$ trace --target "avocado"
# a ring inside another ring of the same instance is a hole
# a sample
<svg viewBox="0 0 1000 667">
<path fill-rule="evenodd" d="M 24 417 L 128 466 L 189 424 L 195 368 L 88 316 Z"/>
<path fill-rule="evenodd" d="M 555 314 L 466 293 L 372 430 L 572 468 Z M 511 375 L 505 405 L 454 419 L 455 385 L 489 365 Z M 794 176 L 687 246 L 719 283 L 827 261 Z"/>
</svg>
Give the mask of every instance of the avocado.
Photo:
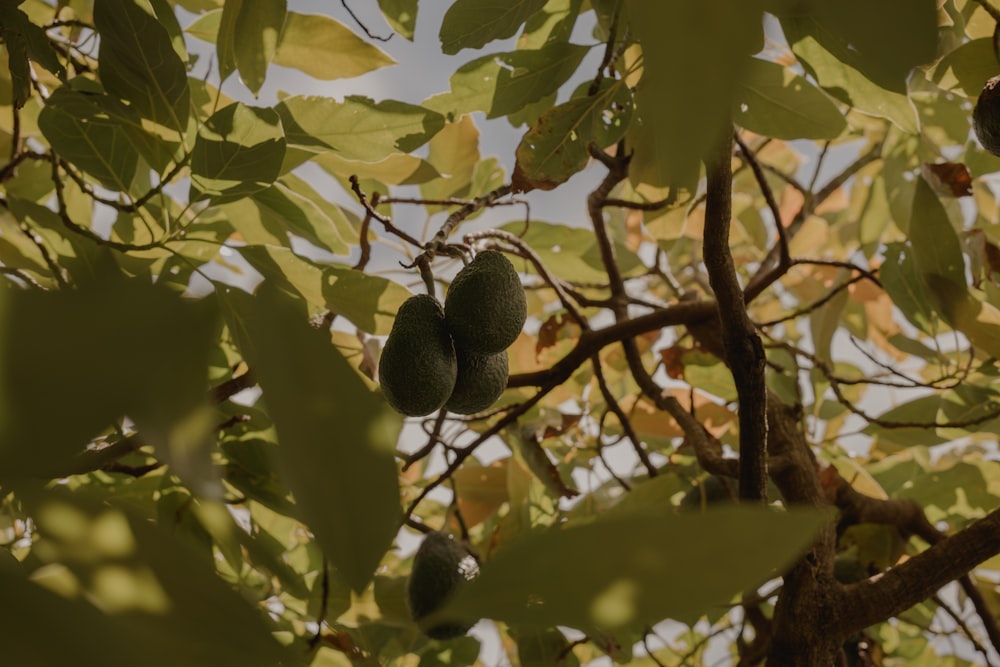
<svg viewBox="0 0 1000 667">
<path fill-rule="evenodd" d="M 508 373 L 508 355 L 506 351 L 484 356 L 470 353 L 461 348 L 457 348 L 458 374 L 453 392 L 444 407 L 452 412 L 465 415 L 473 414 L 487 409 L 497 400 L 506 388 Z"/>
<path fill-rule="evenodd" d="M 422 294 L 407 299 L 400 307 L 382 352 L 379 367 L 379 381 L 387 401 L 396 411 L 409 416 L 424 416 L 442 407 L 452 394 L 457 375 L 457 359 L 441 306 L 433 296 Z"/>
<path fill-rule="evenodd" d="M 447 325 L 457 347 L 471 354 L 484 355 L 497 354 L 511 345 L 520 333 L 526 318 L 526 298 L 518 276 L 511 262 L 502 254 L 496 251 L 488 250 L 480 253 L 456 275 L 448 290 L 445 301 L 445 310 Z"/>
<path fill-rule="evenodd" d="M 987 81 L 978 98 L 973 114 L 973 127 L 978 140 L 987 151 L 996 156 L 1000 156 L 1000 76 L 995 76 Z"/>
<path fill-rule="evenodd" d="M 710 475 L 691 488 L 682 498 L 680 502 L 680 510 L 685 511 L 692 511 L 704 509 L 708 506 L 723 503 L 732 502 L 736 496 L 735 491 L 727 480 L 714 475 Z"/>
<path fill-rule="evenodd" d="M 426 536 L 415 554 L 407 589 L 408 602 L 411 615 L 424 634 L 433 639 L 450 639 L 465 635 L 475 622 L 467 619 L 436 619 L 432 622 L 424 620 L 440 609 L 462 584 L 478 576 L 479 570 L 477 561 L 467 549 L 449 535 L 433 531 Z"/>
</svg>

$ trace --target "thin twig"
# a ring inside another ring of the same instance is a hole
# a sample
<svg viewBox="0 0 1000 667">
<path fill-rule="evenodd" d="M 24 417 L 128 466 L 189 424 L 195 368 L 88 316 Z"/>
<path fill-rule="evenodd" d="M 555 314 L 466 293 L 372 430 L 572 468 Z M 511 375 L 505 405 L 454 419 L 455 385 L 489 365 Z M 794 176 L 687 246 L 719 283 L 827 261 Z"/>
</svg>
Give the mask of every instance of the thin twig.
<svg viewBox="0 0 1000 667">
<path fill-rule="evenodd" d="M 348 5 L 347 0 L 341 0 L 341 4 L 355 22 L 364 32 L 369 38 L 384 42 L 389 41 L 395 33 L 390 33 L 388 37 L 384 37 L 373 34 Z"/>
</svg>

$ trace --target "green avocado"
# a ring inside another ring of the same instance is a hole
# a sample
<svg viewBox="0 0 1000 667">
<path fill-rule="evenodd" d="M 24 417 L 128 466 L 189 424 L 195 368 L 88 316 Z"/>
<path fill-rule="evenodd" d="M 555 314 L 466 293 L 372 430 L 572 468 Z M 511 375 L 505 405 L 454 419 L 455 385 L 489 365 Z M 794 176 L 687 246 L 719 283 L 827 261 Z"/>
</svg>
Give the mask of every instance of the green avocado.
<svg viewBox="0 0 1000 667">
<path fill-rule="evenodd" d="M 430 295 L 422 294 L 407 299 L 400 308 L 384 346 L 379 364 L 379 379 L 382 390 L 389 404 L 400 413 L 410 416 L 424 416 L 441 408 L 452 394 L 457 374 L 457 359 L 451 338 L 446 327 L 443 310 L 437 300 Z"/>
<path fill-rule="evenodd" d="M 995 76 L 987 81 L 979 96 L 973 112 L 973 128 L 979 141 L 988 152 L 996 156 L 1000 156 L 1000 76 Z"/>
<path fill-rule="evenodd" d="M 433 639 L 451 639 L 465 635 L 475 622 L 467 619 L 435 619 L 432 623 L 427 618 L 440 609 L 462 584 L 478 576 L 479 570 L 477 561 L 467 549 L 448 535 L 433 531 L 425 537 L 415 555 L 407 589 L 408 604 L 413 619 L 427 636 Z"/>
<path fill-rule="evenodd" d="M 466 353 L 463 349 L 457 349 L 458 372 L 455 386 L 452 394 L 445 405 L 446 409 L 452 412 L 465 415 L 477 413 L 487 409 L 497 400 L 506 388 L 508 376 L 508 355 L 506 351 L 491 355 L 484 356 Z"/>
<path fill-rule="evenodd" d="M 518 336 L 525 322 L 527 309 L 524 291 L 513 265 L 503 254 L 490 250 L 480 253 L 456 275 L 448 290 L 445 301 L 445 311 L 448 328 L 457 347 L 471 354 L 484 355 L 496 354 L 508 348 Z"/>
<path fill-rule="evenodd" d="M 685 511 L 695 511 L 703 509 L 711 505 L 732 502 L 736 496 L 735 484 L 715 475 L 710 475 L 702 480 L 685 494 L 680 501 L 680 510 Z"/>
</svg>

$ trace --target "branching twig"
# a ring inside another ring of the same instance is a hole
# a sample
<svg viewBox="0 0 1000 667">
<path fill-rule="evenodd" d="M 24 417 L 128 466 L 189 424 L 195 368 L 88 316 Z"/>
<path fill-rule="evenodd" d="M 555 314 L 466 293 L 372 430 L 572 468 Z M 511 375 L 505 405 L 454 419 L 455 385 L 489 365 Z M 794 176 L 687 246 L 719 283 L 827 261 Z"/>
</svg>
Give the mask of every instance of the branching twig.
<svg viewBox="0 0 1000 667">
<path fill-rule="evenodd" d="M 609 409 L 618 419 L 626 436 L 631 443 L 636 454 L 650 477 L 654 477 L 659 473 L 652 463 L 640 439 L 632 426 L 631 421 L 621 408 L 616 397 L 611 392 L 604 375 L 599 356 L 595 354 L 591 358 L 592 367 L 602 395 Z"/>
<path fill-rule="evenodd" d="M 394 225 L 389 217 L 379 214 L 368 201 L 368 199 L 361 188 L 359 180 L 356 175 L 351 175 L 349 178 L 352 190 L 365 210 L 367 215 L 377 220 L 385 227 L 386 231 L 394 234 L 408 243 L 416 247 L 421 247 L 420 241 L 405 232 Z"/>
<path fill-rule="evenodd" d="M 772 214 L 778 237 L 778 266 L 785 269 L 791 265 L 791 259 L 789 249 L 789 244 L 780 209 L 756 155 L 743 141 L 738 132 L 732 134 L 738 146 L 743 157 L 748 163 L 757 181 L 768 207 Z"/>
<path fill-rule="evenodd" d="M 427 245 L 427 249 L 433 250 L 446 244 L 447 239 L 455 228 L 473 213 L 479 210 L 493 205 L 499 199 L 511 193 L 512 189 L 511 184 L 504 184 L 490 192 L 465 203 L 458 209 L 449 215 L 443 225 Z"/>
</svg>

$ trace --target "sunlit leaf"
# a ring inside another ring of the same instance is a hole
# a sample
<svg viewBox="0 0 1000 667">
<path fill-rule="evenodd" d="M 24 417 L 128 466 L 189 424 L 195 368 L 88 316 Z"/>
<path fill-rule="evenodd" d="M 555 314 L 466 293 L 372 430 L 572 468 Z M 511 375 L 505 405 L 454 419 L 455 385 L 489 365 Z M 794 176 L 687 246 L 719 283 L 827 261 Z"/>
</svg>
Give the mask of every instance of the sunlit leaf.
<svg viewBox="0 0 1000 667">
<path fill-rule="evenodd" d="M 444 119 L 440 114 L 422 107 L 392 100 L 377 102 L 362 96 L 347 96 L 342 103 L 332 99 L 307 96 L 293 96 L 283 100 L 276 108 L 282 120 L 289 143 L 306 147 L 336 150 L 344 159 L 376 162 L 396 152 L 409 153 L 424 144 L 444 126 Z"/>
<path fill-rule="evenodd" d="M 792 42 L 792 49 L 805 69 L 815 78 L 823 89 L 841 101 L 865 113 L 888 119 L 906 132 L 916 133 L 919 128 L 914 107 L 906 95 L 883 88 L 872 82 L 856 69 L 838 59 L 811 35 L 806 35 Z"/>
<path fill-rule="evenodd" d="M 373 394 L 330 342 L 328 333 L 312 329 L 288 298 L 264 283 L 254 299 L 235 291 L 226 296 L 229 324 L 260 381 L 269 414 L 274 420 L 281 446 L 279 453 L 283 475 L 294 494 L 299 513 L 312 530 L 327 556 L 356 592 L 365 588 L 399 528 L 401 511 L 393 452 L 402 421 L 377 394 Z"/>
<path fill-rule="evenodd" d="M 253 194 L 253 200 L 260 211 L 262 217 L 271 221 L 274 225 L 283 227 L 290 233 L 303 238 L 323 249 L 338 255 L 348 255 L 349 248 L 340 236 L 336 225 L 316 201 L 311 201 L 304 192 L 278 184 Z"/>
<path fill-rule="evenodd" d="M 323 277 L 323 270 L 311 261 L 295 254 L 288 248 L 269 246 L 250 245 L 239 248 L 240 253 L 265 279 L 293 294 L 299 294 L 305 299 L 314 311 L 319 311 L 325 308 L 325 300 L 322 293 Z"/>
<path fill-rule="evenodd" d="M 210 199 L 216 204 L 245 197 L 268 187 L 278 176 L 287 145 L 279 116 L 272 109 L 248 106 L 241 103 L 234 103 L 220 110 L 207 120 L 199 132 L 191 157 L 191 199 Z"/>
<path fill-rule="evenodd" d="M 74 91 L 67 87 L 61 87 L 50 95 L 39 117 L 39 127 L 54 150 L 106 187 L 128 192 L 135 176 L 139 154 L 120 118 L 135 113 L 113 98 Z M 108 113 L 113 106 L 117 114 Z"/>
<path fill-rule="evenodd" d="M 735 123 L 758 134 L 783 139 L 831 139 L 837 137 L 846 127 L 846 123 L 835 103 L 805 78 L 797 75 L 791 69 L 753 57 L 749 62 L 744 78 L 737 92 L 733 118 Z"/>
<path fill-rule="evenodd" d="M 142 116 L 162 125 L 178 131 L 185 130 L 189 113 L 190 96 L 185 65 L 174 49 L 170 36 L 159 21 L 133 0 L 98 0 L 94 7 L 94 21 L 101 38 L 100 43 L 101 81 L 109 92 L 129 101 Z"/>
<path fill-rule="evenodd" d="M 738 507 L 708 511 L 697 515 L 677 515 L 664 511 L 610 516 L 587 523 L 554 528 L 526 536 L 502 550 L 482 568 L 480 577 L 460 589 L 441 617 L 500 619 L 519 626 L 542 627 L 563 625 L 577 628 L 595 626 L 611 629 L 653 623 L 666 618 L 693 620 L 713 607 L 727 605 L 731 597 L 779 573 L 811 543 L 825 516 L 810 512 L 779 513 L 765 508 Z M 601 553 L 599 559 L 579 558 L 584 553 Z"/>
<path fill-rule="evenodd" d="M 930 296 L 924 283 L 919 279 L 912 253 L 903 244 L 892 244 L 887 248 L 885 260 L 880 270 L 880 278 L 886 291 L 892 299 L 894 304 L 910 322 L 926 333 L 933 333 L 934 312 L 931 306 Z"/>
<path fill-rule="evenodd" d="M 619 81 L 605 83 L 595 95 L 574 99 L 555 107 L 541 116 L 525 134 L 517 148 L 517 163 L 512 181 L 516 191 L 528 191 L 534 189 L 550 190 L 556 187 L 584 168 L 590 158 L 588 147 L 592 142 L 600 149 L 614 144 L 624 135 L 632 117 L 632 99 L 628 88 Z"/>
<path fill-rule="evenodd" d="M 524 228 L 523 222 L 513 222 L 502 227 L 512 233 L 521 234 L 523 239 L 537 250 L 546 266 L 555 274 L 561 276 L 573 276 L 582 281 L 594 280 L 599 275 L 605 275 L 598 244 L 592 232 L 582 228 L 575 228 L 559 224 L 536 221 L 532 221 L 527 231 L 522 234 Z M 616 240 L 615 246 L 620 269 L 626 275 L 640 268 L 641 263 L 636 255 L 627 249 L 622 241 Z"/>
<path fill-rule="evenodd" d="M 498 3 L 487 0 L 457 0 L 449 8 L 442 22 L 439 34 L 442 50 L 446 54 L 454 54 L 464 48 L 479 48 L 492 41 L 512 37 L 530 16 L 545 6 L 547 0 L 512 0 L 508 2 Z"/>
<path fill-rule="evenodd" d="M 791 44 L 797 42 L 806 34 L 811 35 L 839 61 L 858 71 L 877 85 L 887 90 L 905 94 L 907 76 L 912 68 L 934 60 L 938 38 L 937 6 L 934 0 L 922 0 L 910 4 L 902 13 L 894 0 L 846 0 L 830 4 L 821 0 L 771 0 L 766 7 L 781 18 L 783 29 Z M 886 29 L 889 25 L 893 28 L 892 39 L 887 39 Z M 859 13 L 865 15 L 865 20 L 857 21 Z"/>
<path fill-rule="evenodd" d="M 969 97 L 977 98 L 986 81 L 996 74 L 996 63 L 991 38 L 980 38 L 962 44 L 942 58 L 936 65 L 933 71 L 932 79 L 945 90 L 959 90 Z"/>
<path fill-rule="evenodd" d="M 362 179 L 372 179 L 387 185 L 410 185 L 424 183 L 442 176 L 430 163 L 416 156 L 407 154 L 393 154 L 377 162 L 363 162 L 344 159 L 331 151 L 316 156 L 311 160 L 332 174 L 344 178 L 355 175 Z"/>
<path fill-rule="evenodd" d="M 256 95 L 263 84 L 268 66 L 274 57 L 285 20 L 287 8 L 287 0 L 237 0 L 224 4 L 220 21 L 217 49 L 222 79 L 226 78 L 233 68 L 237 69 L 244 84 Z"/>
<path fill-rule="evenodd" d="M 273 61 L 277 65 L 295 68 L 319 80 L 332 80 L 354 77 L 395 63 L 395 61 L 377 47 L 362 39 L 341 23 L 328 16 L 288 12 Z"/>
<path fill-rule="evenodd" d="M 958 236 L 940 200 L 926 180 L 921 177 L 916 184 L 909 235 L 916 271 L 922 281 L 936 298 L 935 308 L 952 322 L 959 302 L 963 302 L 967 292 L 964 258 Z"/>
<path fill-rule="evenodd" d="M 0 37 L 6 47 L 13 91 L 13 105 L 15 109 L 21 108 L 31 94 L 31 76 L 29 72 L 29 59 L 38 63 L 61 78 L 65 78 L 65 70 L 50 42 L 41 27 L 33 24 L 25 13 L 16 7 L 8 5 L 0 6 Z"/>
<path fill-rule="evenodd" d="M 379 7 L 384 17 L 396 32 L 408 40 L 413 41 L 418 9 L 418 0 L 378 0 Z"/>
<path fill-rule="evenodd" d="M 462 66 L 450 78 L 451 92 L 431 98 L 426 104 L 431 108 L 457 116 L 477 110 L 486 111 L 488 119 L 512 114 L 556 91 L 578 68 L 589 47 L 555 42 L 537 50 L 521 50 L 484 56 Z"/>
<path fill-rule="evenodd" d="M 395 314 L 404 301 L 412 295 L 408 290 L 399 284 L 379 276 L 359 271 L 345 266 L 329 265 L 324 270 L 323 294 L 329 308 L 334 312 L 345 317 L 363 331 L 377 335 L 387 335 L 391 329 Z"/>
</svg>

